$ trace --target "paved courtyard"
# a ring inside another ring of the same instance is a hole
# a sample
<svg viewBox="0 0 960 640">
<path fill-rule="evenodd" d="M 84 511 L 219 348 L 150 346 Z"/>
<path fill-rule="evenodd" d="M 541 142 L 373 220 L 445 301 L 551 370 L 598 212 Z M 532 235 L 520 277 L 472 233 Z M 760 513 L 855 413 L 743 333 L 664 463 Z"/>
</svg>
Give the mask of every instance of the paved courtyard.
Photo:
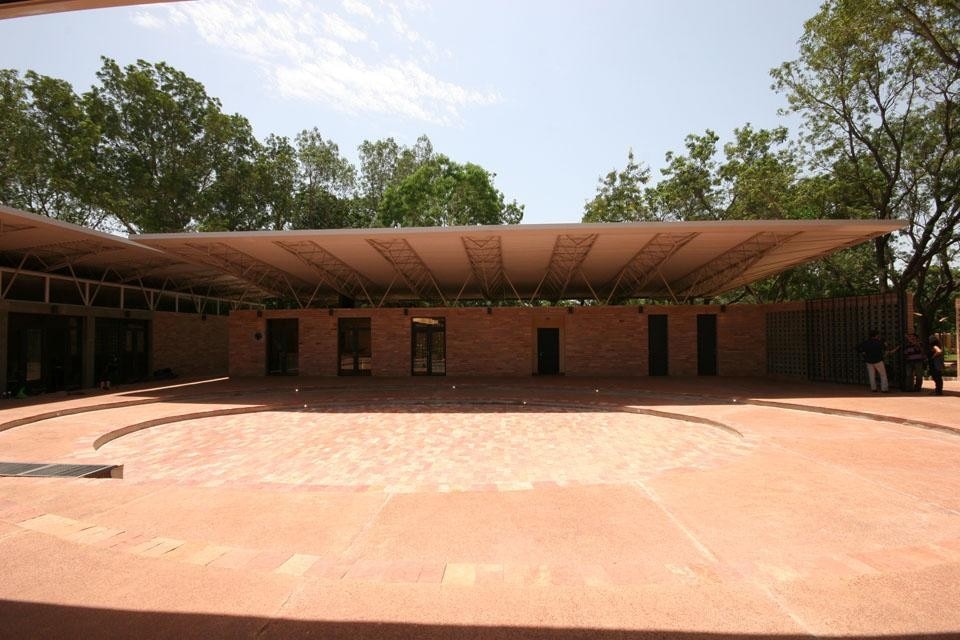
<svg viewBox="0 0 960 640">
<path fill-rule="evenodd" d="M 0 478 L 0 637 L 206 637 L 641 638 L 960 637 L 960 385 L 948 381 L 947 395 L 871 394 L 862 388 L 742 379 L 277 379 L 221 380 L 14 401 L 0 405 L 0 460 L 123 464 L 124 479 Z"/>
</svg>

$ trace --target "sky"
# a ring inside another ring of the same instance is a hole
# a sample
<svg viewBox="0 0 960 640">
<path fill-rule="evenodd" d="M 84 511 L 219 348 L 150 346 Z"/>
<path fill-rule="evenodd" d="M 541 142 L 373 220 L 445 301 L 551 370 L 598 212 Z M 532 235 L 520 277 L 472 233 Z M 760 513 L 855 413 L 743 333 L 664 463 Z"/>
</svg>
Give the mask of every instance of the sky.
<svg viewBox="0 0 960 640">
<path fill-rule="evenodd" d="M 220 99 L 225 112 L 246 115 L 260 139 L 272 133 L 292 137 L 301 130 L 315 127 L 353 162 L 360 142 L 391 137 L 408 146 L 425 133 L 438 151 L 461 163 L 473 162 L 496 174 L 495 183 L 508 199 L 525 205 L 524 223 L 578 222 L 602 175 L 625 166 L 629 150 L 659 178 L 666 151 L 682 151 L 685 136 L 712 128 L 726 142 L 736 128 L 748 122 L 758 128 L 787 124 L 795 133 L 797 121 L 778 114 L 786 99 L 771 89 L 770 69 L 796 57 L 804 21 L 815 14 L 818 0 L 511 0 L 195 0 L 0 20 L 0 67 L 35 72 L 68 80 L 81 93 L 95 83 L 101 55 L 125 65 L 140 59 L 166 62 L 202 83 L 209 94 Z"/>
</svg>

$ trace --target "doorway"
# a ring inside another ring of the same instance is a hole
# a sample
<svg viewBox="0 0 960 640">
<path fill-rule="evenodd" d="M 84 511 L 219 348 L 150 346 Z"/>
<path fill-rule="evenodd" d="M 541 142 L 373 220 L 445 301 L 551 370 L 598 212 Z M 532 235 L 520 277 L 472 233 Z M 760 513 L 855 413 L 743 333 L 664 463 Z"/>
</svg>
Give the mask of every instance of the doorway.
<svg viewBox="0 0 960 640">
<path fill-rule="evenodd" d="M 50 392 L 80 388 L 83 370 L 82 346 L 84 318 L 55 315 L 41 315 L 10 313 L 8 328 L 8 353 L 7 370 L 8 390 L 15 394 L 22 389 L 29 393 Z"/>
<path fill-rule="evenodd" d="M 372 350 L 371 343 L 371 318 L 340 318 L 338 324 L 338 375 L 345 376 L 358 376 L 371 375 Z"/>
<path fill-rule="evenodd" d="M 445 318 L 413 318 L 411 326 L 412 344 L 412 375 L 445 375 L 446 371 L 445 346 Z"/>
<path fill-rule="evenodd" d="M 267 375 L 298 375 L 298 319 L 268 319 L 266 328 L 267 346 Z"/>
<path fill-rule="evenodd" d="M 147 379 L 149 370 L 149 351 L 147 340 L 149 333 L 148 320 L 97 318 L 95 322 L 95 339 L 94 372 L 97 381 L 108 380 L 113 384 L 134 382 Z"/>
<path fill-rule="evenodd" d="M 537 373 L 540 375 L 556 375 L 560 373 L 560 328 L 537 328 Z"/>
<path fill-rule="evenodd" d="M 667 376 L 669 359 L 668 346 L 668 316 L 664 314 L 649 314 L 648 319 L 648 352 L 649 356 L 648 367 L 648 376 Z"/>
<path fill-rule="evenodd" d="M 717 376 L 717 316 L 713 314 L 697 314 L 697 359 L 698 375 L 705 376 Z"/>
</svg>

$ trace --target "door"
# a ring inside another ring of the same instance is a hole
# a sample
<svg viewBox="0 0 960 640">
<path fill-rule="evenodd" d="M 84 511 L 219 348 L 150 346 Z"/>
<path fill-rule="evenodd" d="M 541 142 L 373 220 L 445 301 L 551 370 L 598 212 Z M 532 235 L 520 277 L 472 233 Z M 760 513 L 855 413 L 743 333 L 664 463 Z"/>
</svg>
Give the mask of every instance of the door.
<svg viewBox="0 0 960 640">
<path fill-rule="evenodd" d="M 296 375 L 298 371 L 298 319 L 268 319 L 266 328 L 267 338 L 267 374 L 272 375 Z"/>
<path fill-rule="evenodd" d="M 717 316 L 713 314 L 698 314 L 697 319 L 697 357 L 698 375 L 705 376 L 712 376 L 717 375 Z"/>
<path fill-rule="evenodd" d="M 95 344 L 94 371 L 97 381 L 109 380 L 112 384 L 133 382 L 146 379 L 148 375 L 149 361 L 149 351 L 147 343 L 149 332 L 149 321 L 130 319 L 96 318 L 95 323 Z"/>
<path fill-rule="evenodd" d="M 343 376 L 356 375 L 371 375 L 372 348 L 371 343 L 371 318 L 340 318 L 338 326 L 338 374 Z"/>
<path fill-rule="evenodd" d="M 537 328 L 537 373 L 541 375 L 556 375 L 560 373 L 560 332 L 559 328 Z"/>
<path fill-rule="evenodd" d="M 412 375 L 445 375 L 445 318 L 413 318 L 411 325 L 412 349 L 411 359 Z"/>
<path fill-rule="evenodd" d="M 648 375 L 653 376 L 668 376 L 668 363 L 669 359 L 668 348 L 668 316 L 664 314 L 649 314 L 648 319 L 648 352 L 649 356 L 648 367 Z"/>
</svg>

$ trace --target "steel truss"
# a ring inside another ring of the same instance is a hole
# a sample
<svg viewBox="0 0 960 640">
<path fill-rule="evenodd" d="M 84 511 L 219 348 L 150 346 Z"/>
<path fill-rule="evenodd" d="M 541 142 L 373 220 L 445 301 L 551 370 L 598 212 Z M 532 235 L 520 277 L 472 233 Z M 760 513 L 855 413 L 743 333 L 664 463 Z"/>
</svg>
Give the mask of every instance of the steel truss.
<svg viewBox="0 0 960 640">
<path fill-rule="evenodd" d="M 562 299 L 575 273 L 579 272 L 582 278 L 581 265 L 591 250 L 598 236 L 594 234 L 578 236 L 564 234 L 557 237 L 547 270 L 530 300 L 535 300 L 544 289 L 551 295 L 551 299 L 555 301 Z M 584 276 L 584 282 L 592 289 Z"/>
<path fill-rule="evenodd" d="M 413 293 L 425 300 L 434 300 L 439 299 L 445 307 L 447 302 L 432 273 L 407 240 L 403 239 L 380 241 L 368 238 L 367 242 L 385 258 L 394 268 L 398 275 Z"/>
<path fill-rule="evenodd" d="M 35 259 L 44 271 L 51 272 L 65 268 L 69 268 L 84 259 L 113 251 L 118 251 L 121 247 L 111 244 L 90 240 L 79 240 L 29 247 L 21 249 L 24 255 Z"/>
<path fill-rule="evenodd" d="M 305 294 L 304 285 L 294 286 L 287 274 L 273 266 L 259 260 L 224 243 L 198 244 L 186 242 L 187 248 L 171 247 L 166 250 L 192 261 L 197 261 L 223 270 L 240 279 L 251 283 L 257 288 L 271 295 L 282 297 L 292 294 L 300 306 L 304 306 L 303 298 Z"/>
<path fill-rule="evenodd" d="M 762 232 L 753 236 L 707 263 L 699 267 L 679 280 L 676 289 L 686 302 L 694 297 L 718 294 L 735 286 L 735 280 L 771 251 L 781 246 L 791 238 L 799 234 L 781 234 L 770 232 Z"/>
<path fill-rule="evenodd" d="M 502 298 L 504 291 L 504 285 L 507 281 L 503 265 L 501 236 L 479 236 L 475 237 L 463 236 L 461 239 L 474 276 L 480 285 L 483 294 L 487 300 L 492 301 Z"/>
<path fill-rule="evenodd" d="M 663 278 L 660 268 L 673 254 L 699 234 L 695 233 L 675 234 L 669 232 L 656 235 L 638 251 L 620 271 L 613 282 L 605 304 L 609 304 L 619 291 L 624 297 L 639 297 L 649 292 L 644 288 L 656 274 Z"/>
<path fill-rule="evenodd" d="M 36 228 L 32 225 L 20 224 L 12 224 L 8 222 L 4 222 L 1 218 L 0 221 L 0 236 L 19 231 L 26 230 Z"/>
<path fill-rule="evenodd" d="M 372 288 L 372 282 L 367 278 L 328 251 L 312 241 L 275 241 L 275 244 L 293 255 L 315 271 L 325 285 L 347 298 L 356 299 L 362 294 L 371 306 L 375 305 L 368 291 Z"/>
</svg>

